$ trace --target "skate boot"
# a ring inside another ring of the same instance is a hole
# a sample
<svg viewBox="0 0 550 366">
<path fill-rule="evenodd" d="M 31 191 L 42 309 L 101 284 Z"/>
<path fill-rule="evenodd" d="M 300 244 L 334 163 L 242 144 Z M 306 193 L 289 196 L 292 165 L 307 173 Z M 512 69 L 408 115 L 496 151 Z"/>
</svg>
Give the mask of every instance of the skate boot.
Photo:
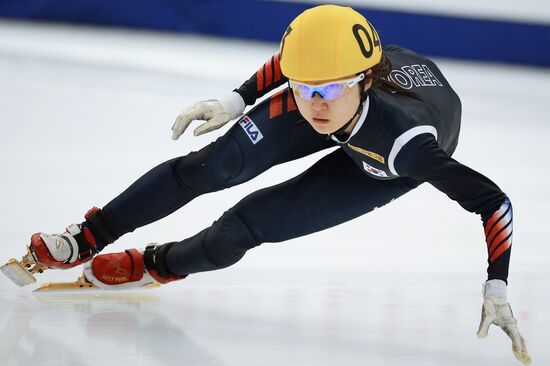
<svg viewBox="0 0 550 366">
<path fill-rule="evenodd" d="M 56 283 L 48 283 L 35 290 L 40 292 L 51 291 L 66 291 L 84 289 L 123 290 L 128 289 L 157 287 L 167 283 L 187 277 L 169 273 L 166 266 L 165 255 L 171 243 L 163 245 L 149 244 L 143 252 L 137 249 L 130 249 L 123 252 L 98 255 L 83 265 L 83 275 L 74 282 Z"/>
<path fill-rule="evenodd" d="M 86 213 L 84 223 L 69 225 L 64 233 L 56 234 L 36 233 L 32 235 L 30 243 L 27 247 L 27 254 L 19 261 L 15 259 L 10 259 L 7 264 L 0 268 L 7 277 L 19 286 L 24 286 L 36 282 L 34 274 L 41 273 L 48 268 L 63 269 L 72 268 L 90 260 L 107 244 L 117 239 L 107 229 L 100 209 L 94 207 Z"/>
</svg>

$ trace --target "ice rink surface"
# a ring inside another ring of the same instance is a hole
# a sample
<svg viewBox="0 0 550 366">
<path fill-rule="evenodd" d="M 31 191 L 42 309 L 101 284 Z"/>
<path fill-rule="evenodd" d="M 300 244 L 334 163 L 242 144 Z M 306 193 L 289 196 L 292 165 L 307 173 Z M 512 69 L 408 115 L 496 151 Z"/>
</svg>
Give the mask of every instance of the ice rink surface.
<svg viewBox="0 0 550 366">
<path fill-rule="evenodd" d="M 36 295 L 28 288 L 18 288 L 0 275 L 0 365 L 385 365 L 389 366 L 520 365 L 512 355 L 510 342 L 501 330 L 492 327 L 488 339 L 476 338 L 482 300 L 481 285 L 485 279 L 486 251 L 480 217 L 470 214 L 430 185 L 424 185 L 385 207 L 337 227 L 284 243 L 263 245 L 251 251 L 238 264 L 223 270 L 199 274 L 156 290 Z M 68 224 L 79 222 L 89 207 L 104 205 L 154 165 L 205 146 L 229 128 L 194 138 L 190 129 L 179 141 L 172 141 L 170 127 L 181 109 L 199 100 L 219 97 L 241 84 L 276 50 L 277 45 L 193 36 L 0 22 L 0 167 L 0 217 L 1 261 L 21 256 L 32 232 L 61 232 Z M 463 118 L 460 142 L 454 158 L 490 177 L 508 194 L 514 205 L 514 242 L 507 294 L 535 365 L 550 365 L 548 342 L 550 293 L 548 225 L 550 70 L 438 59 L 440 67 L 463 100 Z M 231 189 L 199 197 L 169 217 L 125 236 L 105 252 L 183 239 L 205 228 L 248 193 L 295 176 L 328 152 L 323 152 L 274 168 L 251 181 Z M 76 279 L 79 269 L 47 272 L 40 277 L 41 282 Z"/>
</svg>

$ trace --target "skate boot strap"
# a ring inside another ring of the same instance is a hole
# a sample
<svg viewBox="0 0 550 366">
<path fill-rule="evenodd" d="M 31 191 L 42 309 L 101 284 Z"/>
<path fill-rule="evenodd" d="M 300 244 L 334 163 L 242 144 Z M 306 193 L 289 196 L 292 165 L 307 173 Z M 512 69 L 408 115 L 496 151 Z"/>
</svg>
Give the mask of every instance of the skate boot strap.
<svg viewBox="0 0 550 366">
<path fill-rule="evenodd" d="M 136 249 L 129 249 L 124 251 L 130 256 L 131 260 L 132 267 L 130 273 L 129 282 L 139 281 L 143 277 L 144 269 L 144 264 L 143 255 Z"/>
<path fill-rule="evenodd" d="M 84 216 L 86 221 L 82 225 L 82 226 L 89 229 L 92 235 L 95 240 L 97 250 L 100 251 L 107 245 L 112 243 L 119 238 L 120 235 L 116 235 L 115 232 L 104 215 L 102 210 L 96 207 L 92 207 Z"/>
<path fill-rule="evenodd" d="M 92 257 L 99 252 L 96 248 L 96 243 L 91 231 L 87 228 L 80 225 L 75 224 L 71 224 L 66 228 L 66 232 L 72 235 L 76 241 L 78 245 L 78 255 L 82 261 L 86 261 L 92 258 Z"/>
<path fill-rule="evenodd" d="M 143 258 L 146 269 L 153 278 L 160 283 L 165 283 L 185 278 L 188 275 L 179 275 L 171 273 L 167 267 L 166 262 L 166 254 L 168 250 L 173 243 L 168 243 L 163 245 L 151 244 L 146 247 L 143 254 Z"/>
</svg>

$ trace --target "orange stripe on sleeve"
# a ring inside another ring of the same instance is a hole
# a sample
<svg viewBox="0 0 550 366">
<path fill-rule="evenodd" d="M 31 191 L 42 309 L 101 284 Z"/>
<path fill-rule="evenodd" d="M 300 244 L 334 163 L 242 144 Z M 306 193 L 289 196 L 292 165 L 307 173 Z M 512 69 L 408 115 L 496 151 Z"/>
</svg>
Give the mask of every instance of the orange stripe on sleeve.
<svg viewBox="0 0 550 366">
<path fill-rule="evenodd" d="M 287 90 L 287 109 L 289 112 L 297 109 L 297 107 L 293 98 L 291 94 L 292 92 L 289 90 Z"/>
<path fill-rule="evenodd" d="M 501 234 L 504 233 L 508 232 L 509 233 L 511 228 L 511 224 L 504 230 L 499 234 L 498 235 L 499 231 L 509 222 L 504 222 L 504 219 L 497 223 L 489 235 L 486 239 L 486 241 L 488 244 L 494 241 L 495 240 L 502 240 Z M 494 239 L 497 234 L 499 238 Z"/>
<path fill-rule="evenodd" d="M 282 91 L 277 93 L 270 98 L 270 112 L 269 116 L 271 120 L 272 119 L 282 114 L 283 112 L 283 108 Z"/>
<path fill-rule="evenodd" d="M 493 225 L 498 226 L 502 227 L 502 220 L 506 220 L 507 216 L 503 215 L 508 211 L 511 216 L 511 208 L 510 204 L 505 202 L 500 207 L 489 219 L 484 228 L 486 238 L 489 234 L 489 231 L 491 231 Z M 499 219 L 501 220 L 495 225 L 495 224 Z M 494 233 L 494 230 L 496 227 L 493 230 Z"/>
<path fill-rule="evenodd" d="M 265 65 L 266 72 L 265 79 L 266 77 L 265 84 L 266 88 L 270 86 L 272 83 L 273 79 L 273 75 L 272 71 L 273 67 L 273 59 L 272 57 Z"/>
<path fill-rule="evenodd" d="M 494 224 L 496 220 L 498 220 L 502 214 L 502 213 L 499 208 L 493 215 L 492 215 L 485 226 L 485 235 L 486 237 L 489 233 L 489 231 Z"/>
<path fill-rule="evenodd" d="M 491 247 L 490 245 L 489 251 L 490 255 L 492 255 L 497 245 L 507 237 L 511 232 L 512 231 L 508 228 L 504 230 L 497 235 L 492 242 Z M 488 243 L 491 243 L 489 240 Z"/>
<path fill-rule="evenodd" d="M 274 78 L 274 82 L 278 82 L 281 78 L 280 56 L 280 53 L 277 53 L 274 57 L 274 72 L 275 76 Z"/>
<path fill-rule="evenodd" d="M 490 261 L 492 263 L 504 252 L 509 248 L 510 248 L 511 243 L 510 239 L 509 239 L 498 248 L 492 256 L 491 254 Z"/>
<path fill-rule="evenodd" d="M 263 66 L 259 69 L 258 70 L 256 75 L 257 79 L 257 91 L 260 92 L 264 87 L 263 67 Z"/>
</svg>

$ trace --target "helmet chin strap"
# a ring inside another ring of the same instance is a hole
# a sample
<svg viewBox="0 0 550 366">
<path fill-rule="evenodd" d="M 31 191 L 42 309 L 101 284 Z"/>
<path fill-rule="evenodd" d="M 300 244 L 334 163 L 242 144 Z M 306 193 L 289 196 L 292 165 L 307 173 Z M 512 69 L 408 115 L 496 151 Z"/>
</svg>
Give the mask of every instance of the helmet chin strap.
<svg viewBox="0 0 550 366">
<path fill-rule="evenodd" d="M 364 103 L 368 95 L 368 93 L 367 92 L 363 92 L 361 96 L 360 102 L 358 107 L 355 113 L 349 121 L 336 131 L 328 134 L 330 138 L 330 135 L 335 135 L 336 137 L 340 137 L 344 135 L 344 132 L 346 129 L 352 122 L 358 114 L 362 111 Z"/>
</svg>

